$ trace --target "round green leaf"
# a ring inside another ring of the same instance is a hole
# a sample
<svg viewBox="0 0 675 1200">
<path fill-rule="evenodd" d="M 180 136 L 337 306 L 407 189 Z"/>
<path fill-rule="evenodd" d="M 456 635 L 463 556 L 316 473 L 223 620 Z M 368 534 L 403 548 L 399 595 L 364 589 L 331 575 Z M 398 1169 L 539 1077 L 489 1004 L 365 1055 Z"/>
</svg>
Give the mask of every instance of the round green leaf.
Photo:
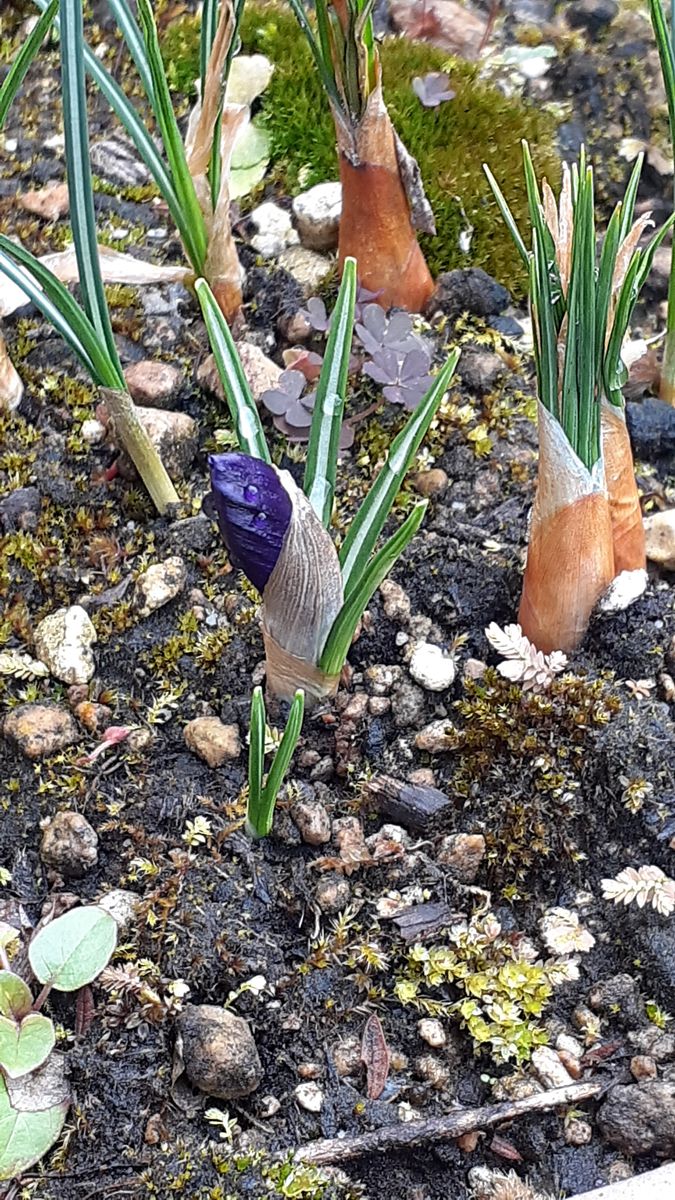
<svg viewBox="0 0 675 1200">
<path fill-rule="evenodd" d="M 56 1103 L 45 1109 L 34 1111 L 19 1111 L 11 1106 L 5 1082 L 0 1077 L 0 1180 L 8 1180 L 17 1177 L 34 1164 L 46 1153 L 59 1136 L 65 1120 L 68 1104 L 66 1100 Z"/>
<path fill-rule="evenodd" d="M 250 122 L 241 132 L 235 143 L 231 162 L 229 180 L 229 193 L 232 200 L 240 198 L 250 193 L 264 177 L 269 163 L 271 144 L 271 140 L 267 131 Z"/>
<path fill-rule="evenodd" d="M 8 1077 L 16 1079 L 38 1068 L 47 1058 L 55 1043 L 55 1034 L 52 1022 L 46 1017 L 38 1013 L 30 1013 L 18 1024 L 4 1016 L 0 1016 L 0 1065 Z"/>
<path fill-rule="evenodd" d="M 32 1006 L 33 998 L 28 987 L 22 979 L 11 971 L 4 970 L 0 972 L 0 1015 L 15 1020 L 19 1020 L 29 1012 Z"/>
<path fill-rule="evenodd" d="M 95 979 L 107 964 L 115 948 L 117 936 L 117 924 L 112 916 L 96 905 L 73 909 L 42 928 L 30 944 L 29 957 L 32 970 L 40 982 L 64 992 L 75 991 Z"/>
</svg>

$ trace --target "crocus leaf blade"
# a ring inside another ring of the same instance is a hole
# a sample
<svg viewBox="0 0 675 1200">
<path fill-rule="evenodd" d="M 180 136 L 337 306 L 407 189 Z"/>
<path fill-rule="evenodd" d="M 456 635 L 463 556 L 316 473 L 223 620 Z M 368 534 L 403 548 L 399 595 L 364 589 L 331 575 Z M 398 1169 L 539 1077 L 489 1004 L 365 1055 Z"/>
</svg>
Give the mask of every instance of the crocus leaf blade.
<svg viewBox="0 0 675 1200">
<path fill-rule="evenodd" d="M 305 694 L 302 689 L 298 689 L 293 700 L 284 732 L 279 746 L 273 760 L 264 789 L 266 816 L 266 826 L 265 833 L 268 833 L 272 823 L 274 808 L 278 794 L 298 743 L 302 727 L 304 711 Z"/>
<path fill-rule="evenodd" d="M 345 262 L 341 286 L 332 319 L 326 352 L 317 388 L 310 432 L 304 483 L 304 490 L 315 511 L 326 527 L 330 524 L 333 506 L 340 434 L 344 410 L 357 288 L 356 261 L 349 257 Z"/>
<path fill-rule="evenodd" d="M 525 266 L 528 264 L 529 254 L 513 214 L 493 174 L 487 164 L 483 164 L 483 169 L 503 219 Z"/>
<path fill-rule="evenodd" d="M 114 337 L 99 263 L 90 161 L 83 49 L 83 24 L 81 0 L 60 0 L 61 56 L 65 149 L 71 223 L 78 267 L 79 278 L 85 312 L 120 376 L 122 372 Z"/>
<path fill-rule="evenodd" d="M 340 552 L 340 561 L 343 577 L 345 601 L 348 601 L 372 552 L 410 465 L 448 388 L 461 353 L 457 348 L 450 355 L 424 398 L 390 446 L 386 461 L 365 498 L 351 525 Z"/>
<path fill-rule="evenodd" d="M 260 418 L 227 323 L 206 280 L 200 278 L 196 283 L 195 288 L 207 328 L 207 332 L 240 448 L 248 454 L 271 464 L 271 457 Z"/>
<path fill-rule="evenodd" d="M 345 662 L 357 624 L 373 594 L 405 549 L 419 528 L 429 502 L 423 501 L 415 506 L 406 520 L 397 531 L 373 557 L 352 588 L 329 633 L 319 665 L 327 675 L 339 674 Z"/>
<path fill-rule="evenodd" d="M 119 377 L 105 350 L 101 345 L 92 326 L 65 286 L 45 267 L 26 250 L 0 235 L 0 270 L 26 293 L 47 319 L 61 335 L 82 363 L 97 385 L 120 387 L 123 382 Z"/>
<path fill-rule="evenodd" d="M 185 242 L 185 249 L 196 273 L 202 274 L 207 254 L 207 234 L 205 222 L 188 166 L 185 150 L 176 119 L 162 60 L 155 20 L 150 0 L 138 0 L 138 9 L 146 53 L 153 84 L 153 95 L 148 95 L 161 135 L 162 141 L 169 165 L 174 188 L 184 215 L 181 233 L 185 230 L 189 233 L 189 240 Z"/>
<path fill-rule="evenodd" d="M 19 50 L 13 61 L 0 89 L 0 130 L 3 128 L 8 112 L 27 73 L 54 21 L 59 7 L 59 0 L 51 0 L 42 13 L 35 26 Z"/>
<path fill-rule="evenodd" d="M 262 816 L 264 755 L 266 720 L 265 706 L 262 688 L 254 687 L 251 703 L 249 731 L 248 782 L 247 826 L 254 836 L 259 836 L 256 831 L 259 829 Z"/>
</svg>

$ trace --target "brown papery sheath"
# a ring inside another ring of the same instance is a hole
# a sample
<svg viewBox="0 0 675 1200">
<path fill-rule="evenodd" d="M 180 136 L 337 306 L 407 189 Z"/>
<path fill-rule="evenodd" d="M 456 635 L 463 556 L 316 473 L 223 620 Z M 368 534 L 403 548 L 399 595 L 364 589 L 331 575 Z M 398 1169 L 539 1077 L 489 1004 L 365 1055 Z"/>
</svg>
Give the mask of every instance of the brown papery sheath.
<svg viewBox="0 0 675 1200">
<path fill-rule="evenodd" d="M 624 571 L 646 569 L 645 537 L 639 495 L 635 479 L 632 453 L 629 436 L 623 411 L 603 399 L 601 414 L 601 429 L 603 456 L 611 517 L 615 576 Z"/>
<path fill-rule="evenodd" d="M 342 187 L 342 211 L 339 236 L 339 266 L 341 271 L 346 257 L 356 258 L 359 282 L 362 286 L 377 293 L 377 302 L 387 309 L 393 306 L 420 313 L 434 290 L 434 282 L 419 245 L 413 224 L 411 206 L 401 172 L 393 127 L 378 84 L 368 98 L 364 114 L 357 124 L 348 127 L 340 116 L 334 112 Z"/>
<path fill-rule="evenodd" d="M 611 517 L 600 463 L 590 472 L 576 456 L 557 421 L 539 404 L 539 467 L 537 492 L 533 509 L 526 567 L 518 619 L 524 633 L 537 648 L 545 653 L 559 650 L 569 653 L 577 648 L 585 634 L 592 611 L 614 576 Z"/>
</svg>

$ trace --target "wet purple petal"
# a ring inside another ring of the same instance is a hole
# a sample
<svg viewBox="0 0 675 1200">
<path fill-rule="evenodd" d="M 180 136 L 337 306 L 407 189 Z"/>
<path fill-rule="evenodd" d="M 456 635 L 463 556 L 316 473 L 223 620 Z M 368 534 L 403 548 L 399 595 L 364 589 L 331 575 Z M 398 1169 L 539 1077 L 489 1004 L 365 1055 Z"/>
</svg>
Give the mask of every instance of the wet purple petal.
<svg viewBox="0 0 675 1200">
<path fill-rule="evenodd" d="M 259 459 L 237 452 L 209 456 L 212 493 L 221 533 L 233 564 L 244 572 L 257 589 L 262 592 L 277 562 L 292 515 L 292 502 L 273 467 Z"/>
</svg>

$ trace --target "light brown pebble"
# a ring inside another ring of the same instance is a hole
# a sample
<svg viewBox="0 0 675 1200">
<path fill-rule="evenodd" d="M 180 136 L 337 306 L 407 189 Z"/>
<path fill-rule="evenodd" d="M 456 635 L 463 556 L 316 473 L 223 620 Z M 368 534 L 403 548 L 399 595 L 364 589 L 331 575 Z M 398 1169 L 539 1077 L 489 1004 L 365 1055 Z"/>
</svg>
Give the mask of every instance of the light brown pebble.
<svg viewBox="0 0 675 1200">
<path fill-rule="evenodd" d="M 177 367 L 169 363 L 153 360 L 141 360 L 126 368 L 124 374 L 128 389 L 136 404 L 153 408 L 164 408 L 168 407 L 178 391 L 182 381 L 182 373 Z"/>
<path fill-rule="evenodd" d="M 297 1065 L 297 1073 L 301 1079 L 308 1080 L 314 1080 L 319 1078 L 322 1073 L 322 1068 L 320 1064 L 309 1062 L 302 1062 Z"/>
<path fill-rule="evenodd" d="M 449 481 L 447 473 L 443 470 L 439 468 L 434 468 L 427 471 L 418 473 L 413 480 L 413 484 L 418 493 L 425 498 L 437 496 L 443 493 L 447 488 Z"/>
<path fill-rule="evenodd" d="M 438 1049 L 444 1047 L 447 1042 L 447 1037 L 442 1024 L 437 1018 L 422 1018 L 417 1022 L 417 1027 L 420 1038 L 433 1048 Z"/>
<path fill-rule="evenodd" d="M 631 1058 L 630 1063 L 631 1074 L 638 1081 L 646 1079 L 653 1079 L 657 1077 L 657 1065 L 654 1059 L 645 1055 L 636 1055 Z"/>
<path fill-rule="evenodd" d="M 336 913 L 346 906 L 349 902 L 351 891 L 348 881 L 341 876 L 331 874 L 321 878 L 316 885 L 315 896 L 316 903 L 322 912 L 329 914 Z"/>
<path fill-rule="evenodd" d="M 236 725 L 225 724 L 216 717 L 199 717 L 189 721 L 184 730 L 184 737 L 187 747 L 205 761 L 210 768 L 218 768 L 228 761 L 234 761 L 240 756 L 242 748 L 239 730 Z"/>
<path fill-rule="evenodd" d="M 446 836 L 442 839 L 437 857 L 437 861 L 448 868 L 449 874 L 459 881 L 468 884 L 473 883 L 477 875 L 486 852 L 486 845 L 484 837 L 480 834 L 459 833 Z"/>
<path fill-rule="evenodd" d="M 333 1062 L 338 1076 L 342 1078 L 352 1075 L 357 1075 L 362 1069 L 361 1053 L 361 1044 L 359 1038 L 351 1037 L 337 1044 L 332 1051 Z"/>
<path fill-rule="evenodd" d="M 564 1130 L 564 1135 L 566 1144 L 577 1147 L 589 1144 L 592 1141 L 593 1131 L 591 1124 L 584 1119 L 568 1116 L 565 1121 Z"/>
<path fill-rule="evenodd" d="M 417 1057 L 414 1066 L 416 1075 L 429 1084 L 436 1090 L 442 1090 L 448 1083 L 450 1072 L 446 1064 L 439 1058 L 434 1055 L 428 1054 Z"/>
<path fill-rule="evenodd" d="M 44 827 L 40 847 L 40 856 L 43 862 L 68 878 L 81 878 L 98 860 L 98 835 L 83 815 L 74 811 L 64 811 L 55 814 Z"/>
<path fill-rule="evenodd" d="M 10 711 L 2 723 L 2 735 L 19 751 L 31 760 L 46 758 L 76 743 L 80 736 L 77 726 L 70 712 L 60 705 L 45 703 L 29 703 L 21 705 Z"/>
<path fill-rule="evenodd" d="M 331 829 L 330 817 L 325 807 L 319 800 L 309 797 L 301 797 L 292 803 L 290 811 L 292 819 L 300 833 L 302 840 L 308 845 L 316 846 L 325 844 L 330 841 Z"/>
</svg>

